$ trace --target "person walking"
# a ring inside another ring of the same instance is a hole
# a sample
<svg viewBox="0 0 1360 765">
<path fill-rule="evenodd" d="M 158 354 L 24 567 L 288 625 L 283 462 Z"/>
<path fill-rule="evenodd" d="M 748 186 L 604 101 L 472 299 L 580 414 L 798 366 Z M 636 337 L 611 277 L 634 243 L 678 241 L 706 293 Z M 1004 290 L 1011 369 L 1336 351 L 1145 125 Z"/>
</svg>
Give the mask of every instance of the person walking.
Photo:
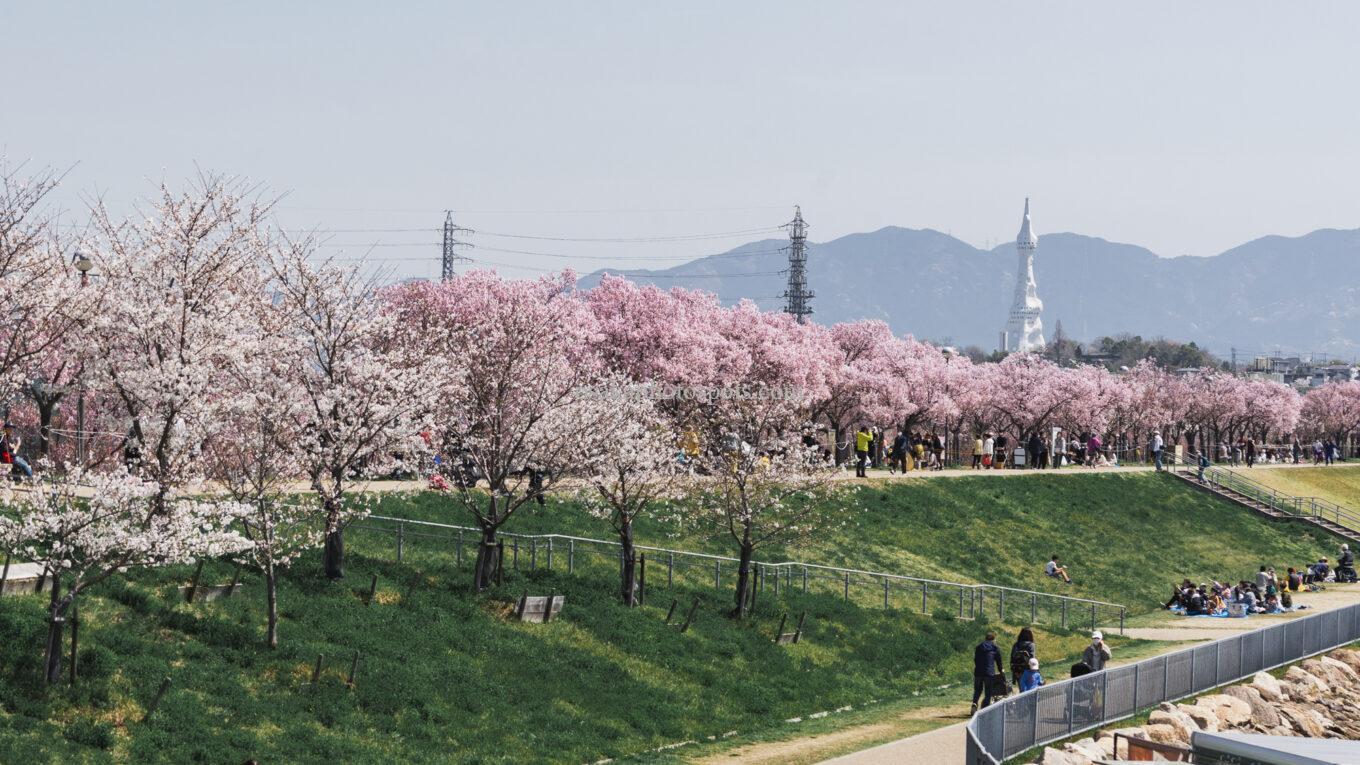
<svg viewBox="0 0 1360 765">
<path fill-rule="evenodd" d="M 979 708 L 978 700 L 982 699 L 981 709 L 986 707 L 993 701 L 996 678 L 1005 679 L 1001 653 L 995 643 L 995 632 L 987 632 L 983 641 L 976 646 L 974 658 L 974 687 L 970 715 L 976 713 Z"/>
<path fill-rule="evenodd" d="M 1164 443 L 1160 432 L 1155 431 L 1151 441 L 1151 450 L 1156 471 L 1161 472 L 1163 468 L 1163 453 Z"/>
<path fill-rule="evenodd" d="M 1097 630 L 1092 633 L 1091 644 L 1084 649 L 1083 656 L 1083 662 L 1090 668 L 1091 672 L 1098 672 L 1104 669 L 1107 661 L 1112 657 L 1111 650 L 1103 640 L 1103 634 Z"/>
<path fill-rule="evenodd" d="M 985 434 L 983 442 L 983 465 L 984 469 L 988 469 L 992 467 L 994 463 L 994 440 L 990 432 Z"/>
<path fill-rule="evenodd" d="M 905 432 L 899 431 L 895 437 L 889 455 L 889 466 L 890 474 L 895 472 L 895 470 L 900 464 L 901 470 L 904 474 L 907 472 L 907 451 L 910 447 L 910 440 Z"/>
<path fill-rule="evenodd" d="M 1245 444 L 1245 459 L 1247 467 L 1250 468 L 1254 467 L 1257 449 L 1254 439 L 1248 438 Z"/>
<path fill-rule="evenodd" d="M 982 463 L 982 459 L 984 447 L 984 440 L 980 434 L 975 439 L 973 454 L 972 469 L 980 469 Z"/>
<path fill-rule="evenodd" d="M 1010 651 L 1010 662 L 1013 684 L 1020 685 L 1021 677 L 1029 666 L 1029 662 L 1036 657 L 1037 651 L 1033 633 L 1029 627 L 1025 627 L 1020 632 Z"/>
<path fill-rule="evenodd" d="M 1031 658 L 1025 671 L 1021 676 L 1018 685 L 1021 692 L 1026 692 L 1044 685 L 1044 681 L 1039 671 L 1039 663 L 1037 659 Z"/>
<path fill-rule="evenodd" d="M 866 426 L 862 425 L 856 434 L 856 452 L 857 462 L 856 473 L 857 477 L 867 477 L 866 469 L 869 456 L 869 451 L 872 441 L 872 435 Z"/>
</svg>

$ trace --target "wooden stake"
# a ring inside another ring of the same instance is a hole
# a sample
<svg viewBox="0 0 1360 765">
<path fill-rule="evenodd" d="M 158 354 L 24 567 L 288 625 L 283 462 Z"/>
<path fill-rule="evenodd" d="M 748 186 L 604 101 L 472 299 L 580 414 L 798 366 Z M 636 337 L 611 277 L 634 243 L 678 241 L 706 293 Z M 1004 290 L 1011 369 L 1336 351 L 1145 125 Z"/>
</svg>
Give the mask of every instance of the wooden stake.
<svg viewBox="0 0 1360 765">
<path fill-rule="evenodd" d="M 787 617 L 787 612 L 781 616 L 781 619 L 778 627 L 776 631 L 774 642 L 778 644 L 783 635 L 783 632 Z"/>
<path fill-rule="evenodd" d="M 70 684 L 74 687 L 77 682 L 78 635 L 79 627 L 78 603 L 72 602 L 71 629 L 70 675 Z"/>
<path fill-rule="evenodd" d="M 171 685 L 171 679 L 168 675 L 162 681 L 142 720 L 143 724 L 149 721 L 169 689 Z"/>
<path fill-rule="evenodd" d="M 672 618 L 676 609 L 678 602 L 677 600 L 673 599 L 666 616 L 664 622 L 667 625 L 669 625 Z"/>
<path fill-rule="evenodd" d="M 686 632 L 690 626 L 699 605 L 699 600 L 697 597 L 693 603 L 692 607 L 689 611 L 685 621 L 679 631 L 682 633 Z"/>
<path fill-rule="evenodd" d="M 350 688 L 354 687 L 360 655 L 358 651 L 355 651 L 351 664 L 346 685 Z"/>
<path fill-rule="evenodd" d="M 322 671 L 324 655 L 322 654 L 318 654 L 311 680 L 311 685 L 316 685 Z"/>
<path fill-rule="evenodd" d="M 375 596 L 378 581 L 378 577 L 375 573 L 372 577 L 370 588 L 366 600 L 366 606 L 370 606 Z"/>
</svg>

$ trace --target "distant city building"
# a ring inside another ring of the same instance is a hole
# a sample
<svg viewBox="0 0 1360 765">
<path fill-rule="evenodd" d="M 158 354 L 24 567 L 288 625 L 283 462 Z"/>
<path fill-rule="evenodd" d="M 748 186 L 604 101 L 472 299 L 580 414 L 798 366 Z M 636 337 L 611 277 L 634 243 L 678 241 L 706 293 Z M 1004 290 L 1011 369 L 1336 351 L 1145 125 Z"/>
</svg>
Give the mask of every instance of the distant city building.
<svg viewBox="0 0 1360 765">
<path fill-rule="evenodd" d="M 1033 267 L 1033 260 L 1037 245 L 1037 238 L 1032 229 L 1028 198 L 1026 198 L 1022 224 L 1017 240 L 1018 264 L 1014 297 L 1006 328 L 1001 334 L 1001 350 L 1008 352 L 1029 352 L 1042 350 L 1046 344 L 1043 334 L 1041 316 L 1044 305 L 1038 296 Z"/>
</svg>

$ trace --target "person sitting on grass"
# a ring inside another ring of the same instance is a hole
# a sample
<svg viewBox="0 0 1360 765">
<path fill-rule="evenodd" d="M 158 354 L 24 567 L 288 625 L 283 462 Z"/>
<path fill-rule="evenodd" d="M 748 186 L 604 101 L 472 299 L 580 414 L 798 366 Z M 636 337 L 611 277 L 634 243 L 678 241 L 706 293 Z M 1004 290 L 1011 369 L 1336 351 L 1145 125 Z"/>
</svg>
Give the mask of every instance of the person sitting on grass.
<svg viewBox="0 0 1360 765">
<path fill-rule="evenodd" d="M 1039 671 L 1039 663 L 1037 658 L 1031 658 L 1028 663 L 1028 667 L 1021 676 L 1020 681 L 1020 692 L 1026 692 L 1044 685 L 1044 681 Z"/>
<path fill-rule="evenodd" d="M 1072 583 L 1067 571 L 1066 567 L 1061 566 L 1059 562 L 1059 556 L 1055 554 L 1046 565 L 1045 572 L 1047 576 L 1061 579 L 1068 584 Z"/>
<path fill-rule="evenodd" d="M 1270 614 L 1278 614 L 1284 612 L 1279 599 L 1277 595 L 1271 594 L 1266 597 L 1263 613 Z"/>
<path fill-rule="evenodd" d="M 1189 594 L 1189 591 L 1193 589 L 1193 585 L 1187 577 L 1181 584 L 1173 587 L 1173 592 L 1172 596 L 1167 602 L 1163 604 L 1163 609 L 1184 608 Z"/>
<path fill-rule="evenodd" d="M 1303 585 L 1303 575 L 1293 567 L 1289 567 L 1287 571 L 1286 585 L 1288 589 L 1296 592 L 1301 590 Z"/>
<path fill-rule="evenodd" d="M 1215 615 L 1220 614 L 1226 610 L 1226 605 L 1219 589 L 1210 589 L 1206 591 L 1206 597 L 1207 601 L 1206 608 L 1210 615 Z"/>
<path fill-rule="evenodd" d="M 1206 615 L 1210 613 L 1207 593 L 1206 588 L 1202 587 L 1198 590 L 1192 589 L 1186 601 L 1185 607 L 1187 616 Z"/>
<path fill-rule="evenodd" d="M 1326 557 L 1321 557 L 1318 562 L 1309 566 L 1309 572 L 1305 577 L 1304 583 L 1319 585 L 1326 582 L 1330 574 L 1330 568 Z"/>
</svg>

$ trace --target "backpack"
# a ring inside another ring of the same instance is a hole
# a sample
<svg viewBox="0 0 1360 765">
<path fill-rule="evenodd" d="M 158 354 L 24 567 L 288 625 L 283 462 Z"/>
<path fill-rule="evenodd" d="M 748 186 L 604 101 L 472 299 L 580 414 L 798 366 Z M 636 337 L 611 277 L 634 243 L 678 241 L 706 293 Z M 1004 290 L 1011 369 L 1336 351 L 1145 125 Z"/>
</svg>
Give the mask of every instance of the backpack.
<svg viewBox="0 0 1360 765">
<path fill-rule="evenodd" d="M 1033 657 L 1030 651 L 1017 644 L 1011 651 L 1010 666 L 1013 674 L 1021 674 L 1029 668 L 1029 661 Z"/>
<path fill-rule="evenodd" d="M 1091 673 L 1092 671 L 1091 667 L 1083 661 L 1081 661 L 1071 666 L 1071 677 L 1074 678 L 1083 676 Z"/>
</svg>

